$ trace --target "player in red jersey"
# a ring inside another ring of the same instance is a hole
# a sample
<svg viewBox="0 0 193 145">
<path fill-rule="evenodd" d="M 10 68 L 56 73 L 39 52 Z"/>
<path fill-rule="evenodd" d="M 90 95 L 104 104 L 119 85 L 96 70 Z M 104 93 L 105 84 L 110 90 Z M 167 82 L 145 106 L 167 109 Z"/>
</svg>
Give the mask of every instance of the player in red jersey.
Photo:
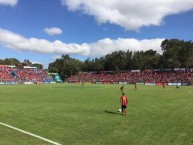
<svg viewBox="0 0 193 145">
<path fill-rule="evenodd" d="M 127 110 L 127 105 L 128 101 L 127 96 L 126 98 L 125 93 L 122 93 L 122 96 L 120 97 L 120 101 L 122 109 L 122 115 L 126 115 L 127 113 L 126 108 Z"/>
</svg>

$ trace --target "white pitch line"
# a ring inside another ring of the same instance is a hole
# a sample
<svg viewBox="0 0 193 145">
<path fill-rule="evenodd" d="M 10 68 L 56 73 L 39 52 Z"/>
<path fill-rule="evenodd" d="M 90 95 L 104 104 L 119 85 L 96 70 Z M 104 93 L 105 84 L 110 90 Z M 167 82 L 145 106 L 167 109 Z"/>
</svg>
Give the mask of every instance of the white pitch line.
<svg viewBox="0 0 193 145">
<path fill-rule="evenodd" d="M 62 145 L 58 143 L 45 138 L 34 134 L 20 129 L 14 127 L 1 122 L 0 123 L 1 125 L 5 126 L 14 130 L 16 130 L 23 133 L 34 137 L 45 141 L 46 142 L 48 142 L 55 145 Z"/>
</svg>

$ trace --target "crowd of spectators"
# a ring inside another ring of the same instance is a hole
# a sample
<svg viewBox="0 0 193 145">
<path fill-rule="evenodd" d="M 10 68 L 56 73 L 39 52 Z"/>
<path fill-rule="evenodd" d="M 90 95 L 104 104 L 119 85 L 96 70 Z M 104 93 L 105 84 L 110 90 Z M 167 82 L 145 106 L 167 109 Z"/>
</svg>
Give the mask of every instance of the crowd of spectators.
<svg viewBox="0 0 193 145">
<path fill-rule="evenodd" d="M 42 69 L 32 68 L 24 68 L 10 67 L 2 65 L 0 67 L 0 82 L 42 82 L 46 80 L 48 76 L 47 77 L 47 73 L 46 71 Z"/>
<path fill-rule="evenodd" d="M 181 70 L 173 71 L 175 70 L 165 71 L 157 71 L 153 70 L 139 71 L 112 71 L 90 72 L 80 72 L 79 74 L 70 76 L 65 80 L 68 82 L 90 82 L 95 83 L 100 82 L 105 83 L 103 82 L 113 83 L 126 82 L 130 84 L 137 83 L 185 83 L 192 84 L 193 80 L 193 73 L 192 69 L 186 69 L 188 70 L 183 69 L 185 70 Z M 49 79 L 51 79 L 46 71 L 42 69 L 32 68 L 25 68 L 9 67 L 5 65 L 0 65 L 0 82 L 31 82 L 43 82 Z"/>
<path fill-rule="evenodd" d="M 126 82 L 130 84 L 137 83 L 162 83 L 160 82 L 169 83 L 192 83 L 193 79 L 193 75 L 192 70 L 188 69 L 189 70 L 177 71 L 157 71 L 151 70 L 143 71 L 131 72 L 133 71 L 111 72 L 83 72 L 73 76 L 71 76 L 68 78 L 67 79 L 68 82 L 78 82 L 82 81 L 87 82 L 94 82 L 92 83 L 99 82 L 106 82 L 115 83 L 122 82 Z"/>
</svg>

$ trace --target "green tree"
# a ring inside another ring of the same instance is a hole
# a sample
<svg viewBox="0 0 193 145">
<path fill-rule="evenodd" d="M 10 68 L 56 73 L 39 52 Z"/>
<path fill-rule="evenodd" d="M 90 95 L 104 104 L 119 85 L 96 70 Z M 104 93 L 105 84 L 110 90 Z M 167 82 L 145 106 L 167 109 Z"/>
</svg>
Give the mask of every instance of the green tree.
<svg viewBox="0 0 193 145">
<path fill-rule="evenodd" d="M 161 62 L 165 64 L 161 64 L 166 68 L 184 67 L 188 68 L 192 66 L 193 66 L 192 59 L 193 61 L 193 45 L 191 41 L 184 42 L 186 41 L 182 40 L 174 39 L 169 40 L 167 39 L 162 42 L 161 47 L 163 51 L 163 55 Z"/>
<path fill-rule="evenodd" d="M 135 53 L 134 51 L 133 60 L 132 69 L 137 69 L 144 70 L 145 65 L 144 56 L 145 56 L 143 51 L 136 51 Z"/>
<path fill-rule="evenodd" d="M 33 63 L 28 60 L 30 59 L 25 59 L 23 63 L 21 64 L 24 66 L 31 66 L 32 64 Z"/>
<path fill-rule="evenodd" d="M 125 58 L 126 56 L 125 61 L 126 63 L 125 70 L 130 70 L 134 67 L 132 67 L 133 63 L 133 52 L 128 50 L 127 51 L 125 54 Z"/>
<path fill-rule="evenodd" d="M 56 61 L 51 63 L 50 63 L 48 68 L 49 72 L 55 73 L 59 73 L 63 78 L 65 78 L 71 75 L 74 75 L 81 71 L 82 67 L 82 63 L 83 64 L 80 60 L 73 59 L 75 58 L 70 58 L 69 55 L 61 55 L 63 56 L 59 59 L 56 59 Z"/>
<path fill-rule="evenodd" d="M 43 67 L 43 65 L 41 64 L 35 63 L 30 66 L 35 67 L 39 68 L 37 69 L 42 69 Z"/>
<path fill-rule="evenodd" d="M 95 58 L 93 62 L 93 67 L 94 71 L 99 71 L 104 70 L 104 58 L 102 57 L 100 58 Z"/>
<path fill-rule="evenodd" d="M 4 65 L 4 60 L 2 59 L 0 59 L 0 65 Z"/>
<path fill-rule="evenodd" d="M 151 49 L 144 52 L 144 63 L 145 65 L 143 67 L 144 70 L 157 68 L 160 60 L 160 56 L 161 55 L 157 54 L 157 52 Z"/>
<path fill-rule="evenodd" d="M 82 70 L 86 72 L 93 71 L 95 71 L 93 69 L 92 62 L 90 58 L 88 58 L 84 61 L 83 65 Z"/>
<path fill-rule="evenodd" d="M 187 41 L 187 42 L 182 41 L 181 48 L 179 51 L 179 55 L 178 59 L 181 63 L 181 67 L 188 68 L 193 67 L 193 43 L 191 41 Z"/>
<path fill-rule="evenodd" d="M 5 60 L 1 62 L 4 63 L 6 65 L 16 65 L 21 64 L 21 62 L 15 58 L 5 58 L 7 59 L 3 59 Z"/>
<path fill-rule="evenodd" d="M 125 69 L 127 65 L 126 57 L 126 53 L 123 51 L 114 51 L 116 52 L 112 52 L 112 53 L 105 56 L 105 70 L 125 70 Z"/>
</svg>

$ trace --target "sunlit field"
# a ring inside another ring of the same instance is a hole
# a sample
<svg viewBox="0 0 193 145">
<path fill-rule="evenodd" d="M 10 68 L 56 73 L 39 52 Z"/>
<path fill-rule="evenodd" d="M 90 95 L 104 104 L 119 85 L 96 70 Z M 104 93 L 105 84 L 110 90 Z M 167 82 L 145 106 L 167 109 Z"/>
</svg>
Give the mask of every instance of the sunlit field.
<svg viewBox="0 0 193 145">
<path fill-rule="evenodd" d="M 125 85 L 124 91 L 129 100 L 127 116 L 122 116 L 118 110 L 120 107 L 119 99 L 121 94 L 119 89 L 121 85 L 86 84 L 82 86 L 79 84 L 42 84 L 38 85 L 0 85 L 0 122 L 31 133 L 64 145 L 193 145 L 193 86 L 181 86 L 180 89 L 175 91 L 175 86 L 167 86 L 163 88 L 160 86 L 151 86 L 139 85 L 137 86 L 138 90 L 134 91 L 134 85 Z M 49 145 L 50 143 L 35 137 L 28 135 L 16 130 L 0 125 L 0 145 Z"/>
</svg>

